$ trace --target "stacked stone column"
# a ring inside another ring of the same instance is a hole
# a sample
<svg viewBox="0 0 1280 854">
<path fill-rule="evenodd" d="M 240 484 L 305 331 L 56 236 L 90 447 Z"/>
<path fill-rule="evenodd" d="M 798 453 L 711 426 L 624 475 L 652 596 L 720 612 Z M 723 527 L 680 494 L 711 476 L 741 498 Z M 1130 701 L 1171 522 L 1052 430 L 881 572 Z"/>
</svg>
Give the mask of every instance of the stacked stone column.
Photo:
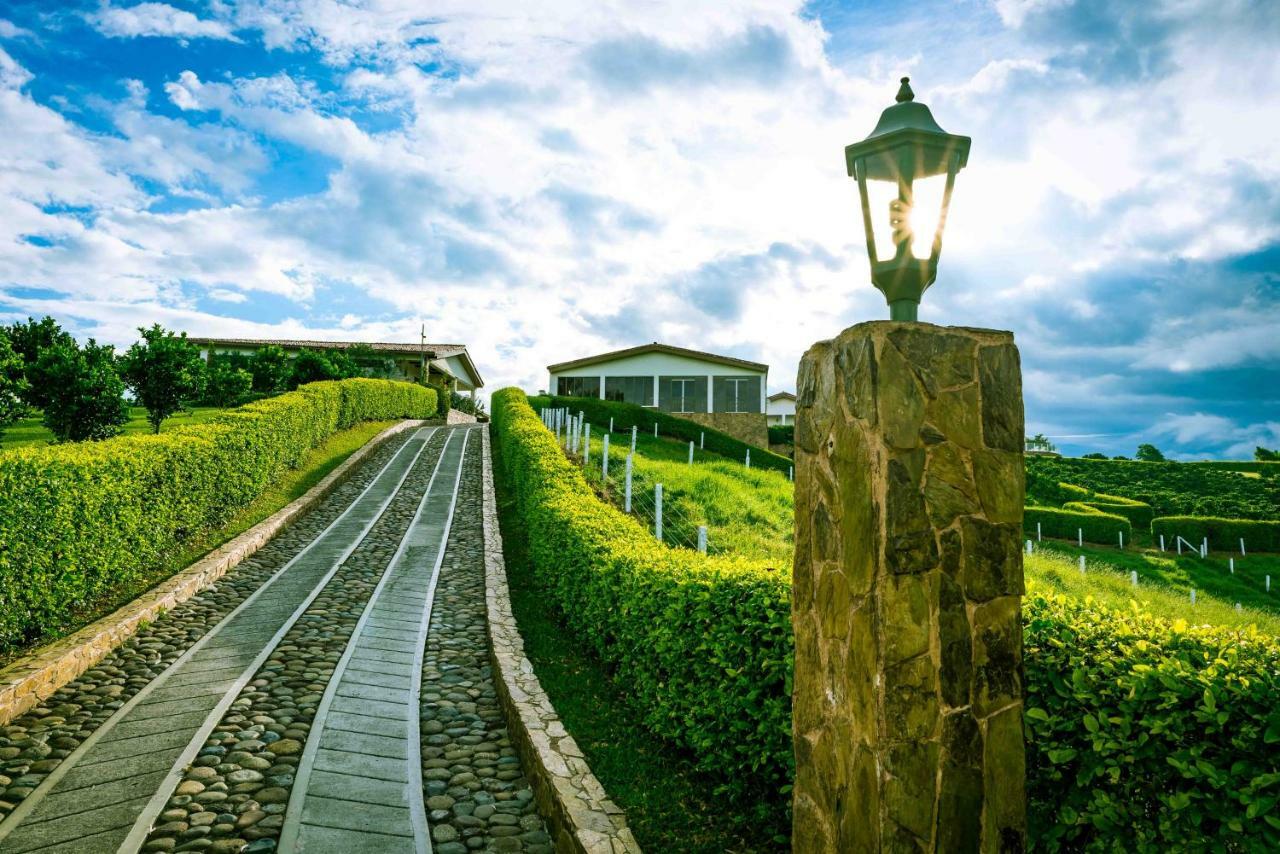
<svg viewBox="0 0 1280 854">
<path fill-rule="evenodd" d="M 1010 332 L 871 321 L 811 347 L 800 365 L 796 425 L 796 551 L 792 608 L 796 647 L 793 720 L 796 761 L 793 849 L 798 852 L 930 851 L 1022 851 L 1025 847 L 1024 745 L 1022 732 L 1021 527 L 1024 489 L 1020 360 Z"/>
</svg>

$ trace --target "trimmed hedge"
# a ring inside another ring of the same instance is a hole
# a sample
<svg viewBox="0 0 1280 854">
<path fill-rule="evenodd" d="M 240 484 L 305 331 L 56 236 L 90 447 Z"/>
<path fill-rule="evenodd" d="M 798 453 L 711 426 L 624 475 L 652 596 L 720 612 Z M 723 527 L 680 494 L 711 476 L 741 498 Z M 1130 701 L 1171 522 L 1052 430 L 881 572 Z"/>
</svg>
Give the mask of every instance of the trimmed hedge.
<svg viewBox="0 0 1280 854">
<path fill-rule="evenodd" d="M 791 459 L 737 439 L 725 433 L 683 418 L 633 404 L 596 398 L 557 396 L 538 396 L 528 399 L 529 405 L 535 409 L 543 407 L 566 408 L 573 413 L 583 412 L 586 421 L 596 428 L 603 428 L 613 418 L 615 431 L 629 431 L 633 425 L 652 435 L 653 426 L 657 424 L 660 435 L 681 440 L 698 442 L 705 434 L 704 449 L 738 461 L 745 460 L 746 450 L 751 449 L 751 466 L 771 469 L 786 474 L 794 464 Z"/>
<path fill-rule="evenodd" d="M 687 750 L 696 766 L 722 780 L 723 790 L 776 815 L 787 806 L 793 766 L 790 721 L 790 699 L 793 657 L 789 577 L 740 558 L 709 556 L 660 544 L 632 518 L 598 500 L 577 467 L 568 461 L 520 389 L 508 388 L 493 394 L 491 410 L 502 475 L 530 536 L 530 559 L 541 590 L 591 650 L 614 671 L 614 678 L 652 732 Z M 589 400 L 573 404 L 586 411 Z"/>
<path fill-rule="evenodd" d="M 1127 518 L 1135 526 L 1144 529 L 1149 528 L 1154 517 L 1154 509 L 1146 503 L 1118 496 L 1097 493 L 1091 498 L 1082 502 L 1103 512 Z"/>
<path fill-rule="evenodd" d="M 1078 509 L 1039 507 L 1028 506 L 1024 510 L 1024 531 L 1034 534 L 1040 522 L 1042 535 L 1057 538 L 1075 540 L 1080 529 L 1085 541 L 1109 545 L 1118 543 L 1119 533 L 1124 532 L 1126 544 L 1132 541 L 1132 526 L 1128 519 L 1077 503 Z"/>
<path fill-rule="evenodd" d="M 1280 713 L 1275 709 L 1280 690 L 1280 643 L 1251 630 L 1188 626 L 1181 620 L 1172 623 L 1140 613 L 1116 611 L 1057 595 L 1030 595 L 1024 600 L 1028 800 L 1030 835 L 1040 851 L 1121 850 L 1157 852 L 1205 848 L 1229 851 L 1280 851 Z"/>
<path fill-rule="evenodd" d="M 772 445 L 779 444 L 794 445 L 794 425 L 790 424 L 786 425 L 772 425 L 767 427 L 769 442 Z"/>
<path fill-rule="evenodd" d="M 332 433 L 362 421 L 406 417 L 429 417 L 437 406 L 434 392 L 408 383 L 383 380 L 353 379 L 310 384 L 284 395 L 251 403 L 201 424 L 177 428 L 158 435 L 128 436 L 100 442 L 20 448 L 0 453 L 0 651 L 7 651 L 68 629 L 83 614 L 147 580 L 180 545 L 218 527 L 259 496 L 274 479 Z"/>
<path fill-rule="evenodd" d="M 1198 546 L 1204 537 L 1208 538 L 1211 549 L 1226 551 L 1238 550 L 1240 537 L 1244 539 L 1246 551 L 1280 552 L 1280 522 L 1189 516 L 1168 516 L 1154 519 L 1151 524 L 1153 538 L 1163 534 L 1172 541 L 1173 537 L 1179 535 Z"/>
</svg>

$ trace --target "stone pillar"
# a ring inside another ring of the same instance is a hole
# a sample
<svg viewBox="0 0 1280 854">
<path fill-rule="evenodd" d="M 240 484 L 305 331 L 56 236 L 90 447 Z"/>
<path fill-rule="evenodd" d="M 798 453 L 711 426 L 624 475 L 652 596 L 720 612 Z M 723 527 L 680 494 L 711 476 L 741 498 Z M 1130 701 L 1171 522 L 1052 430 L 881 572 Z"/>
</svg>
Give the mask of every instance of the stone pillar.
<svg viewBox="0 0 1280 854">
<path fill-rule="evenodd" d="M 801 852 L 946 851 L 1021 852 L 1025 847 L 1022 637 L 1023 414 L 1019 357 L 1010 332 L 871 321 L 811 347 L 800 364 L 796 426 L 796 548 L 793 595 L 795 654 L 793 729 L 796 763 L 793 851 Z"/>
</svg>

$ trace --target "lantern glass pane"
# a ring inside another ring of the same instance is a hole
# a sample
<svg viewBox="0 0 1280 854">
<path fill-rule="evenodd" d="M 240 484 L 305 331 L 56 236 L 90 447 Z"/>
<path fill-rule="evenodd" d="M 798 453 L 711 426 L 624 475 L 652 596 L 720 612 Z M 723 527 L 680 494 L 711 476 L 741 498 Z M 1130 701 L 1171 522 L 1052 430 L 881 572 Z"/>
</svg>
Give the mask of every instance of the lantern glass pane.
<svg viewBox="0 0 1280 854">
<path fill-rule="evenodd" d="M 925 260 L 930 257 L 933 243 L 942 209 L 943 197 L 947 175 L 943 174 L 915 180 L 913 184 L 913 209 L 911 218 L 914 235 L 912 254 L 917 259 Z"/>
<path fill-rule="evenodd" d="M 866 183 L 871 222 L 877 255 L 881 261 L 887 261 L 895 256 L 896 249 L 892 237 L 893 230 L 890 221 L 890 204 L 898 198 L 898 186 L 896 182 L 868 179 Z"/>
</svg>

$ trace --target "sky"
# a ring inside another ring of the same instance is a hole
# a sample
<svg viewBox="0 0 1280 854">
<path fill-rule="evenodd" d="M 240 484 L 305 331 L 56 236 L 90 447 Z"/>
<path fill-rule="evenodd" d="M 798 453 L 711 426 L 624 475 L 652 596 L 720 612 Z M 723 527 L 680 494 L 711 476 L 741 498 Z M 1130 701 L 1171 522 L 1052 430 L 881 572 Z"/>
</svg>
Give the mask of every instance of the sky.
<svg viewBox="0 0 1280 854">
<path fill-rule="evenodd" d="M 1013 330 L 1022 355 L 1028 433 L 1046 433 L 1067 453 L 1132 454 L 1138 442 L 1153 442 L 1172 457 L 1251 457 L 1254 446 L 1280 447 L 1280 19 L 1271 0 L 1032 0 L 884 2 L 489 0 L 263 0 L 196 2 L 0 0 L 0 321 L 51 314 L 77 336 L 126 345 L 153 321 L 195 335 L 415 342 L 422 323 L 430 341 L 467 343 L 490 391 L 508 385 L 545 389 L 547 364 L 655 340 L 769 363 L 771 391 L 790 390 L 804 350 L 857 322 L 888 317 L 882 295 L 871 286 L 855 183 L 844 174 L 843 147 L 866 136 L 906 75 L 944 129 L 973 137 L 969 166 L 957 178 L 937 282 L 924 296 L 921 321 Z"/>
</svg>

